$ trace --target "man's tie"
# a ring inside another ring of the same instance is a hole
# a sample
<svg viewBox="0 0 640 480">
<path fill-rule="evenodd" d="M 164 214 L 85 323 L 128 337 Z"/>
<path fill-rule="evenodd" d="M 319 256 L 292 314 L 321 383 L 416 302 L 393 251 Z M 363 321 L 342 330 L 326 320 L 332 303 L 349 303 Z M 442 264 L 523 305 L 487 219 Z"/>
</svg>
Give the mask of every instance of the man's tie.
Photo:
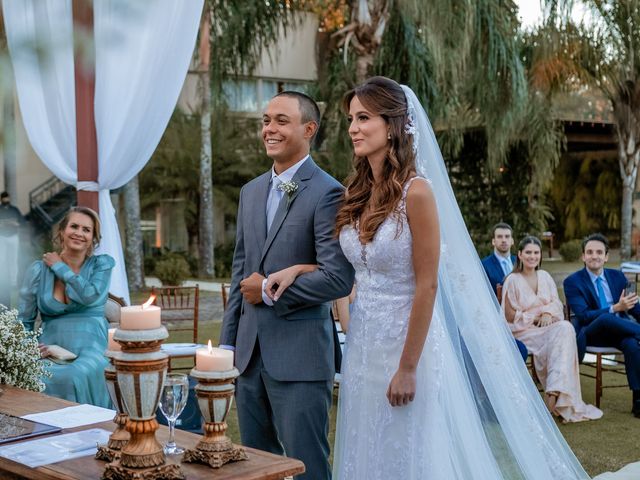
<svg viewBox="0 0 640 480">
<path fill-rule="evenodd" d="M 602 283 L 603 281 L 602 277 L 597 277 L 596 280 L 596 289 L 597 291 L 600 308 L 607 308 L 609 307 L 609 303 L 606 298 L 603 287 Z"/>
<path fill-rule="evenodd" d="M 282 197 L 283 193 L 282 191 L 278 190 L 278 186 L 283 182 L 277 177 L 273 177 L 271 184 L 271 190 L 268 197 L 266 213 L 267 219 L 267 232 L 269 231 L 279 204 Z"/>
<path fill-rule="evenodd" d="M 510 259 L 503 259 L 505 258 L 501 259 L 502 268 L 505 276 L 506 276 L 511 273 L 512 269 L 512 265 Z"/>
</svg>

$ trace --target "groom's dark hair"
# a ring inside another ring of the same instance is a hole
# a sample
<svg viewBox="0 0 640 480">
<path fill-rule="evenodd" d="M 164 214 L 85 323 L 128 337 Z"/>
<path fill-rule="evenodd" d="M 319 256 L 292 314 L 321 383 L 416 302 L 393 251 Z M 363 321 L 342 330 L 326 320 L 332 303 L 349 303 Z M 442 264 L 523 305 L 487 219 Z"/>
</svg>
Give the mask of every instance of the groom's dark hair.
<svg viewBox="0 0 640 480">
<path fill-rule="evenodd" d="M 303 93 L 296 91 L 284 90 L 273 97 L 275 98 L 280 96 L 284 96 L 297 99 L 299 104 L 299 108 L 301 113 L 301 119 L 302 123 L 312 122 L 316 123 L 317 126 L 314 138 L 318 131 L 320 126 L 320 110 L 316 102 L 309 96 Z"/>
</svg>

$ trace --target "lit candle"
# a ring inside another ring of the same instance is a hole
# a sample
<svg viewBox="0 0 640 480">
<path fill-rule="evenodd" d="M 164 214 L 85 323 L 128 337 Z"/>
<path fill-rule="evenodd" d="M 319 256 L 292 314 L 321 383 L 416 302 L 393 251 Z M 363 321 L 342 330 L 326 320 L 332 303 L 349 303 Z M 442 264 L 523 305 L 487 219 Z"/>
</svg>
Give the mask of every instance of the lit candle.
<svg viewBox="0 0 640 480">
<path fill-rule="evenodd" d="M 108 331 L 108 345 L 107 349 L 111 351 L 121 351 L 121 345 L 113 339 L 113 335 L 116 330 L 115 328 L 110 328 Z"/>
<path fill-rule="evenodd" d="M 161 326 L 161 311 L 160 307 L 151 304 L 155 299 L 155 295 L 152 295 L 146 303 L 142 305 L 125 306 L 121 308 L 121 315 L 119 328 L 123 330 L 144 330 L 160 328 Z"/>
<path fill-rule="evenodd" d="M 210 339 L 207 348 L 201 348 L 196 350 L 196 370 L 205 371 L 227 371 L 233 369 L 233 363 L 234 351 L 212 347 Z"/>
</svg>

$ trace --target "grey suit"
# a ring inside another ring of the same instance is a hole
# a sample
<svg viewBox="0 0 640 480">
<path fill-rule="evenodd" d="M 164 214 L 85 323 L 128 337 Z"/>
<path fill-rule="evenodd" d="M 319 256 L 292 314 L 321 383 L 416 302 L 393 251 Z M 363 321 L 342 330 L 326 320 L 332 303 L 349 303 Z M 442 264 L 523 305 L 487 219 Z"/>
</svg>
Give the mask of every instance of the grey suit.
<svg viewBox="0 0 640 480">
<path fill-rule="evenodd" d="M 355 272 L 344 256 L 334 234 L 337 209 L 342 197 L 342 186 L 322 170 L 309 157 L 299 169 L 293 179 L 298 185 L 297 191 L 289 198 L 284 194 L 267 235 L 265 208 L 271 176 L 270 171 L 247 183 L 241 190 L 237 221 L 237 234 L 229 299 L 224 317 L 220 343 L 236 347 L 235 363 L 241 374 L 237 382 L 236 395 L 242 440 L 245 445 L 277 453 L 283 453 L 302 460 L 308 472 L 300 479 L 329 479 L 328 413 L 330 406 L 337 345 L 334 341 L 334 325 L 330 318 L 330 301 L 350 294 Z M 299 276 L 272 307 L 262 304 L 252 305 L 244 302 L 238 282 L 255 272 L 266 275 L 296 264 L 318 264 L 316 271 Z"/>
</svg>

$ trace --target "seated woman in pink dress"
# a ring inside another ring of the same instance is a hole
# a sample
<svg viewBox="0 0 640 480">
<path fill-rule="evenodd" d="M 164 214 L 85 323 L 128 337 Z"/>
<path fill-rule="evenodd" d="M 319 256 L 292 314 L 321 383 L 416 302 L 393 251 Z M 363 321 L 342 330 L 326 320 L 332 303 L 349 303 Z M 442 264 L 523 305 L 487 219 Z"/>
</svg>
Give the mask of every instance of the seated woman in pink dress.
<svg viewBox="0 0 640 480">
<path fill-rule="evenodd" d="M 539 269 L 541 262 L 541 242 L 537 237 L 527 236 L 519 243 L 517 263 L 513 271 L 505 280 L 502 293 L 502 308 L 514 337 L 524 343 L 529 351 L 534 357 L 534 367 L 545 392 L 545 402 L 552 414 L 559 416 L 566 422 L 575 422 L 600 418 L 603 413 L 598 408 L 584 403 L 581 396 L 579 369 L 575 331 L 571 323 L 564 320 L 563 307 L 559 299 L 555 282 L 547 272 Z"/>
</svg>

